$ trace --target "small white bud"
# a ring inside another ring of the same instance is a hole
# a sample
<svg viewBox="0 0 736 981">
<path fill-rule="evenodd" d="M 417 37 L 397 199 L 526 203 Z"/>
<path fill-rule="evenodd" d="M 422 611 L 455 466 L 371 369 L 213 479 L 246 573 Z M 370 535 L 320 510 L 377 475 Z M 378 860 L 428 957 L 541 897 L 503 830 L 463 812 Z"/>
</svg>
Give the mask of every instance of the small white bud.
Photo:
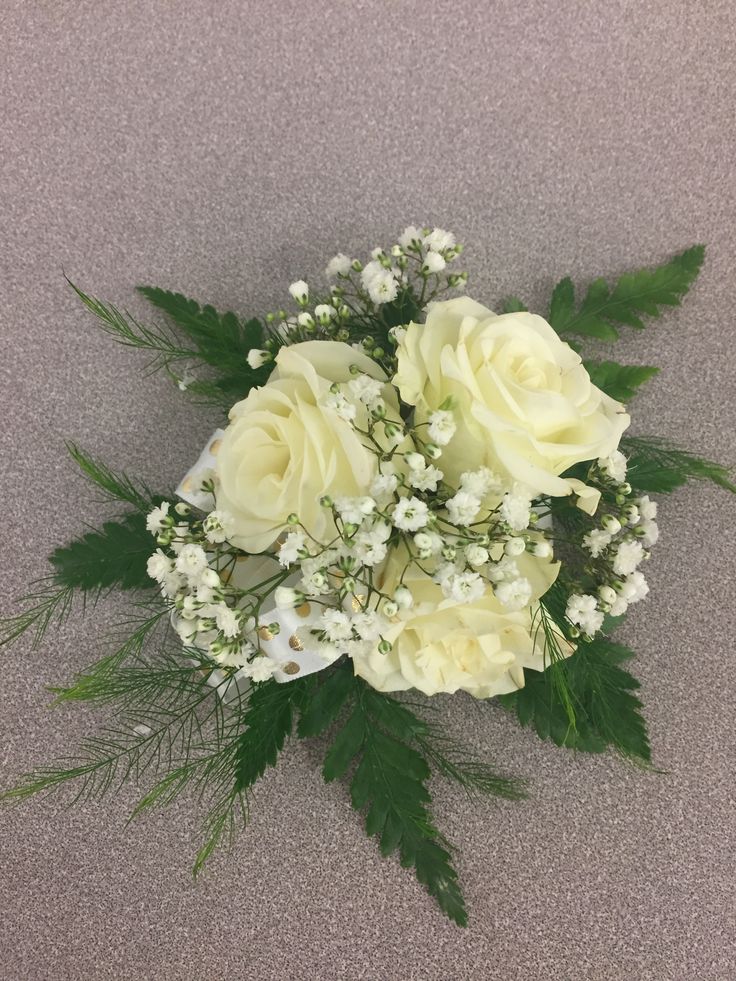
<svg viewBox="0 0 736 981">
<path fill-rule="evenodd" d="M 333 306 L 326 304 L 320 304 L 315 307 L 315 318 L 320 325 L 325 326 L 329 324 L 331 320 L 337 316 L 337 311 Z"/>
<path fill-rule="evenodd" d="M 410 590 L 404 586 L 399 586 L 394 593 L 394 600 L 398 607 L 404 609 L 409 609 L 413 604 L 413 596 Z"/>
<path fill-rule="evenodd" d="M 446 262 L 442 255 L 435 251 L 430 250 L 427 253 L 424 260 L 422 271 L 429 274 L 435 274 L 440 272 L 446 267 Z"/>
<path fill-rule="evenodd" d="M 429 534 L 421 532 L 415 535 L 413 540 L 416 547 L 421 551 L 427 551 L 431 549 L 433 543 Z"/>
<path fill-rule="evenodd" d="M 304 280 L 299 280 L 292 283 L 289 287 L 289 292 L 296 302 L 303 306 L 308 302 L 309 290 L 308 284 Z"/>
<path fill-rule="evenodd" d="M 278 586 L 275 591 L 274 597 L 277 608 L 282 609 L 290 609 L 299 605 L 302 600 L 301 594 L 292 588 L 283 586 Z"/>
<path fill-rule="evenodd" d="M 422 454 L 415 452 L 413 452 L 406 455 L 406 462 L 411 469 L 417 471 L 426 469 L 426 461 Z"/>
<path fill-rule="evenodd" d="M 603 602 L 610 605 L 616 601 L 617 597 L 616 591 L 610 585 L 601 585 L 598 590 L 598 595 Z"/>
<path fill-rule="evenodd" d="M 260 349 L 251 349 L 247 355 L 247 362 L 250 368 L 254 370 L 258 369 L 271 360 L 272 355 L 268 351 Z"/>
<path fill-rule="evenodd" d="M 506 541 L 504 548 L 505 553 L 510 556 L 519 556 L 525 551 L 526 547 L 524 539 L 519 537 L 513 537 Z"/>
<path fill-rule="evenodd" d="M 484 565 L 489 559 L 489 554 L 486 548 L 478 544 L 471 544 L 466 547 L 465 552 L 466 561 L 472 566 L 477 567 Z"/>
</svg>

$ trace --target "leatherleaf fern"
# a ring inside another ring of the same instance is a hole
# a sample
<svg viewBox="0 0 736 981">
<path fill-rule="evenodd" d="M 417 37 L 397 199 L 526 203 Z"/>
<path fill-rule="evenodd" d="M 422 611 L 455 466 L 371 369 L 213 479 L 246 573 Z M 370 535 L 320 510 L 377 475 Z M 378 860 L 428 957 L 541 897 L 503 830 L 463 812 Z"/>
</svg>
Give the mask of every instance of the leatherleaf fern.
<svg viewBox="0 0 736 981">
<path fill-rule="evenodd" d="M 366 831 L 379 837 L 382 854 L 398 851 L 402 865 L 410 866 L 447 915 L 461 926 L 468 921 L 450 846 L 431 818 L 428 782 L 433 772 L 458 783 L 469 793 L 517 800 L 525 795 L 523 784 L 498 774 L 493 767 L 453 741 L 403 703 L 374 691 L 354 675 L 350 663 L 343 663 L 315 678 L 311 676 L 281 685 L 269 680 L 240 693 L 195 650 L 177 649 L 160 636 L 160 614 L 141 621 L 130 637 L 120 646 L 81 673 L 72 686 L 54 690 L 58 700 L 106 704 L 113 708 L 113 716 L 97 735 L 85 739 L 74 755 L 33 771 L 0 798 L 10 803 L 69 785 L 76 799 L 96 799 L 116 791 L 128 780 L 148 785 L 131 815 L 133 819 L 154 808 L 168 805 L 188 791 L 205 802 L 204 839 L 193 864 L 196 875 L 220 843 L 232 843 L 236 829 L 247 821 L 251 789 L 269 766 L 275 765 L 298 719 L 296 732 L 301 739 L 329 734 L 323 772 L 327 782 L 343 776 L 355 764 L 349 779 L 352 805 L 366 811 Z"/>
<path fill-rule="evenodd" d="M 72 442 L 66 448 L 83 475 L 102 495 L 104 502 L 124 505 L 126 509 L 114 519 L 106 521 L 100 529 L 92 529 L 53 551 L 48 559 L 53 569 L 50 574 L 33 584 L 32 588 L 20 601 L 24 606 L 20 613 L 0 619 L 0 647 L 14 641 L 27 632 L 31 633 L 34 648 L 40 644 L 51 626 L 63 623 L 71 615 L 75 597 L 81 598 L 83 608 L 91 598 L 93 602 L 103 593 L 116 588 L 125 591 L 151 592 L 153 583 L 146 571 L 146 564 L 151 552 L 151 538 L 146 529 L 145 513 L 164 498 L 153 493 L 146 485 L 110 468 L 87 454 Z"/>
</svg>

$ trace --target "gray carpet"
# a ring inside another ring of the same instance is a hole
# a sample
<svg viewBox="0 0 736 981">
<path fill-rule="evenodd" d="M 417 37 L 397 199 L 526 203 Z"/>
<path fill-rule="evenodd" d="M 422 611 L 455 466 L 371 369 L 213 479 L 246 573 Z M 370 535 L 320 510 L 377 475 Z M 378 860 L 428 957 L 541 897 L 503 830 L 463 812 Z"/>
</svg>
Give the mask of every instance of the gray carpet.
<svg viewBox="0 0 736 981">
<path fill-rule="evenodd" d="M 409 221 L 449 226 L 466 245 L 472 295 L 491 303 L 512 290 L 541 310 L 555 279 L 570 273 L 580 282 L 664 258 L 698 240 L 710 247 L 705 272 L 683 308 L 620 344 L 621 358 L 663 367 L 635 404 L 635 430 L 660 432 L 718 458 L 736 460 L 733 268 L 736 14 L 731 3 L 482 3 L 285 0 L 269 2 L 4 0 L 0 49 L 2 116 L 2 428 L 2 608 L 45 568 L 43 554 L 103 515 L 63 457 L 66 437 L 163 487 L 179 479 L 214 426 L 163 378 L 144 376 L 145 359 L 116 346 L 94 327 L 64 283 L 62 271 L 84 287 L 138 313 L 134 284 L 156 283 L 244 313 L 277 307 L 294 277 L 315 277 L 335 249 L 356 253 L 388 241 Z M 734 796 L 733 499 L 709 487 L 693 487 L 662 503 L 663 538 L 647 570 L 654 590 L 624 632 L 636 649 L 659 774 L 645 773 L 610 757 L 574 757 L 521 730 L 498 709 L 460 698 L 437 701 L 448 726 L 534 786 L 528 803 L 485 806 L 438 787 L 437 820 L 454 843 L 472 918 L 467 932 L 448 923 L 415 880 L 367 841 L 342 789 L 320 781 L 317 748 L 295 744 L 257 791 L 250 831 L 194 885 L 187 874 L 199 834 L 194 803 L 124 828 L 134 791 L 68 811 L 58 797 L 0 814 L 0 976 L 5 979 L 433 979 L 638 979 L 730 979 L 736 976 Z M 77 615 L 34 653 L 27 644 L 3 653 L 1 783 L 64 751 L 96 725 L 85 710 L 49 709 L 47 691 L 87 663 L 124 607 L 108 598 L 92 622 Z"/>
</svg>

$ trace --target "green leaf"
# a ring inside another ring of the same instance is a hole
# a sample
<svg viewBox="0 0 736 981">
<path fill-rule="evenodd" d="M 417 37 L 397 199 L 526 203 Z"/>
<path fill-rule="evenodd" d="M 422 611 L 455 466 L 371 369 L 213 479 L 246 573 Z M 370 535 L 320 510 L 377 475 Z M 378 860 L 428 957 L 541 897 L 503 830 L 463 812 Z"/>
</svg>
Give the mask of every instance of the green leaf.
<svg viewBox="0 0 736 981">
<path fill-rule="evenodd" d="M 333 741 L 332 745 L 325 758 L 323 769 L 323 775 L 326 782 L 330 782 L 344 775 L 354 757 L 360 752 L 363 747 L 366 736 L 366 721 L 362 711 L 356 709 L 338 732 Z"/>
<path fill-rule="evenodd" d="M 235 789 L 239 794 L 250 788 L 262 775 L 268 766 L 274 766 L 286 740 L 292 731 L 293 705 L 301 690 L 301 680 L 284 684 L 268 681 L 255 686 L 250 698 L 248 708 L 242 719 L 245 728 L 237 744 L 237 761 Z"/>
<path fill-rule="evenodd" d="M 379 837 L 382 854 L 388 855 L 398 849 L 402 866 L 415 868 L 417 876 L 447 915 L 461 926 L 467 925 L 467 915 L 452 862 L 450 846 L 433 824 L 428 808 L 431 800 L 426 784 L 431 770 L 424 756 L 405 739 L 427 727 L 393 699 L 370 689 L 357 679 L 352 713 L 339 731 L 325 759 L 324 774 L 327 781 L 345 773 L 353 760 L 358 760 L 351 782 L 351 801 L 356 810 L 366 810 L 366 833 Z"/>
<path fill-rule="evenodd" d="M 516 312 L 526 312 L 529 308 L 517 297 L 513 296 L 509 296 L 502 301 L 501 306 L 501 313 L 506 314 Z"/>
<path fill-rule="evenodd" d="M 641 703 L 634 693 L 639 687 L 638 681 L 619 665 L 634 656 L 630 650 L 600 635 L 590 643 L 581 643 L 575 653 L 563 662 L 558 662 L 554 669 L 564 673 L 567 690 L 574 706 L 575 722 L 571 724 L 566 708 L 554 685 L 550 683 L 549 670 L 543 672 L 525 671 L 525 688 L 500 698 L 502 703 L 514 709 L 522 725 L 532 725 L 541 739 L 550 739 L 557 745 L 597 753 L 610 746 L 627 756 L 649 762 L 651 757 L 645 722 L 640 712 Z"/>
<path fill-rule="evenodd" d="M 219 374 L 215 383 L 225 394 L 244 396 L 253 387 L 264 384 L 271 372 L 273 366 L 268 364 L 254 370 L 248 365 L 247 356 L 250 350 L 261 347 L 264 337 L 264 327 L 257 318 L 243 322 L 232 312 L 220 314 L 210 305 L 201 306 L 195 301 L 187 298 L 180 294 L 142 285 L 138 289 L 152 304 L 166 313 L 176 325 L 195 345 L 198 358 L 213 368 Z"/>
<path fill-rule="evenodd" d="M 416 320 L 421 312 L 421 308 L 412 290 L 408 288 L 401 291 L 396 299 L 386 304 L 381 307 L 381 321 L 389 328 L 403 325 Z M 387 342 L 387 336 L 381 336 L 381 342 Z"/>
<path fill-rule="evenodd" d="M 665 440 L 657 437 L 646 437 L 624 436 L 619 447 L 628 459 L 627 480 L 637 492 L 670 492 L 683 485 L 689 480 L 707 480 L 732 493 L 736 493 L 736 486 L 728 467 L 700 457 Z"/>
<path fill-rule="evenodd" d="M 594 384 L 613 398 L 622 402 L 627 402 L 634 397 L 638 388 L 659 372 L 659 368 L 650 366 L 643 366 L 623 365 L 613 361 L 585 361 L 584 365 Z"/>
<path fill-rule="evenodd" d="M 331 726 L 337 719 L 350 693 L 354 690 L 355 682 L 351 663 L 340 666 L 331 673 L 320 672 L 327 675 L 307 703 L 301 713 L 297 729 L 298 734 L 301 738 L 319 735 Z"/>
<path fill-rule="evenodd" d="M 574 285 L 570 278 L 566 277 L 555 286 L 551 299 L 548 321 L 553 328 L 559 333 L 570 320 L 574 312 Z"/>
<path fill-rule="evenodd" d="M 147 562 L 154 549 L 154 540 L 146 529 L 144 514 L 130 514 L 118 521 L 107 521 L 100 531 L 92 531 L 73 541 L 69 545 L 56 549 L 50 558 L 55 570 L 55 577 L 60 584 L 88 591 L 97 591 L 116 586 L 123 590 L 152 588 L 154 584 L 147 573 Z"/>
<path fill-rule="evenodd" d="M 606 340 L 616 340 L 618 336 L 617 323 L 643 329 L 642 316 L 659 317 L 664 306 L 678 306 L 699 273 L 706 252 L 703 245 L 695 245 L 661 266 L 623 275 L 611 291 L 605 280 L 601 278 L 592 282 L 578 311 L 574 311 L 574 291 L 570 279 L 565 279 L 558 284 L 553 294 L 548 321 L 560 335 L 569 333 Z"/>
</svg>

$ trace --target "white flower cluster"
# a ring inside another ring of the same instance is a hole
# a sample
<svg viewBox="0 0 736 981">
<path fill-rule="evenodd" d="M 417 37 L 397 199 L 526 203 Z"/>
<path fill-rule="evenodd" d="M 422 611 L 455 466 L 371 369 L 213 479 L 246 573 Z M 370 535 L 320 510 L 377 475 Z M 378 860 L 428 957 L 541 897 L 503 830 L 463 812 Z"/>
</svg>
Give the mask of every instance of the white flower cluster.
<svg viewBox="0 0 736 981">
<path fill-rule="evenodd" d="M 361 431 L 367 445 L 375 448 L 378 469 L 368 494 L 356 497 L 324 497 L 321 504 L 332 512 L 335 535 L 329 542 L 316 542 L 294 514 L 294 527 L 282 540 L 277 558 L 285 569 L 299 568 L 300 581 L 276 589 L 276 604 L 283 608 L 295 608 L 307 602 L 324 606 L 319 622 L 301 628 L 300 637 L 329 661 L 342 654 L 367 656 L 373 648 L 387 652 L 392 648 L 384 636 L 388 626 L 418 602 L 403 580 L 390 592 L 382 590 L 380 571 L 389 554 L 402 555 L 405 571 L 414 566 L 436 583 L 445 599 L 464 606 L 492 594 L 509 613 L 529 606 L 533 587 L 517 563 L 526 552 L 531 562 L 552 559 L 552 544 L 539 529 L 529 530 L 537 519 L 528 490 L 518 485 L 505 490 L 502 480 L 485 466 L 462 474 L 457 487 L 448 485 L 440 468 L 442 449 L 455 435 L 453 410 L 444 407 L 431 414 L 426 427 L 413 428 L 385 420 L 378 389 L 367 376 L 355 375 L 347 384 L 351 392 L 370 407 L 366 431 Z M 327 402 L 342 419 L 354 420 L 343 412 L 344 393 L 341 385 L 333 385 Z"/>
<path fill-rule="evenodd" d="M 267 315 L 266 320 L 281 339 L 291 343 L 313 338 L 326 338 L 346 341 L 350 339 L 348 324 L 359 310 L 363 315 L 397 299 L 405 291 L 411 291 L 422 307 L 448 291 L 465 289 L 467 272 L 449 272 L 449 266 L 463 251 L 453 234 L 442 229 L 408 226 L 390 248 L 375 248 L 366 263 L 338 252 L 329 262 L 324 273 L 331 284 L 329 294 L 314 296 L 306 280 L 297 280 L 289 286 L 289 294 L 299 310 L 293 315 L 283 309 Z M 273 361 L 278 344 L 268 341 L 265 349 L 252 349 L 247 356 L 248 365 L 255 370 Z M 370 348 L 377 361 L 387 353 L 368 337 L 362 337 L 360 347 Z M 391 330 L 391 339 L 398 344 L 403 328 L 399 327 Z"/>
<path fill-rule="evenodd" d="M 386 250 L 380 247 L 372 250 L 370 261 L 364 264 L 341 253 L 332 258 L 325 269 L 328 279 L 335 279 L 342 284 L 356 286 L 356 295 L 365 297 L 376 307 L 396 299 L 402 287 L 408 283 L 412 275 L 425 282 L 435 276 L 435 287 L 462 288 L 467 281 L 467 273 L 441 275 L 462 250 L 451 233 L 439 228 L 432 229 L 409 226 L 403 232 L 396 243 Z M 354 279 L 354 274 L 359 275 L 359 280 Z"/>
<path fill-rule="evenodd" d="M 619 506 L 618 513 L 607 513 L 600 518 L 599 526 L 589 531 L 582 539 L 582 546 L 591 557 L 590 569 L 595 583 L 594 593 L 575 593 L 569 597 L 566 612 L 568 620 L 590 638 L 601 629 L 606 614 L 616 617 L 625 614 L 629 606 L 645 598 L 650 589 L 638 566 L 649 557 L 649 549 L 658 541 L 659 533 L 656 521 L 657 505 L 647 496 L 631 498 L 631 487 L 626 482 L 627 460 L 621 452 L 617 451 L 609 457 L 597 461 L 597 474 L 603 485 L 610 490 Z"/>
<path fill-rule="evenodd" d="M 255 681 L 267 681 L 280 666 L 275 660 L 260 653 L 257 614 L 264 597 L 261 593 L 238 589 L 228 584 L 230 570 L 237 557 L 237 551 L 226 543 L 232 519 L 225 511 L 213 510 L 201 520 L 193 520 L 189 504 L 163 502 L 148 513 L 146 524 L 159 546 L 148 560 L 147 571 L 158 584 L 171 610 L 172 624 L 185 647 L 195 654 L 203 654 L 216 665 L 229 669 L 236 675 Z"/>
</svg>

